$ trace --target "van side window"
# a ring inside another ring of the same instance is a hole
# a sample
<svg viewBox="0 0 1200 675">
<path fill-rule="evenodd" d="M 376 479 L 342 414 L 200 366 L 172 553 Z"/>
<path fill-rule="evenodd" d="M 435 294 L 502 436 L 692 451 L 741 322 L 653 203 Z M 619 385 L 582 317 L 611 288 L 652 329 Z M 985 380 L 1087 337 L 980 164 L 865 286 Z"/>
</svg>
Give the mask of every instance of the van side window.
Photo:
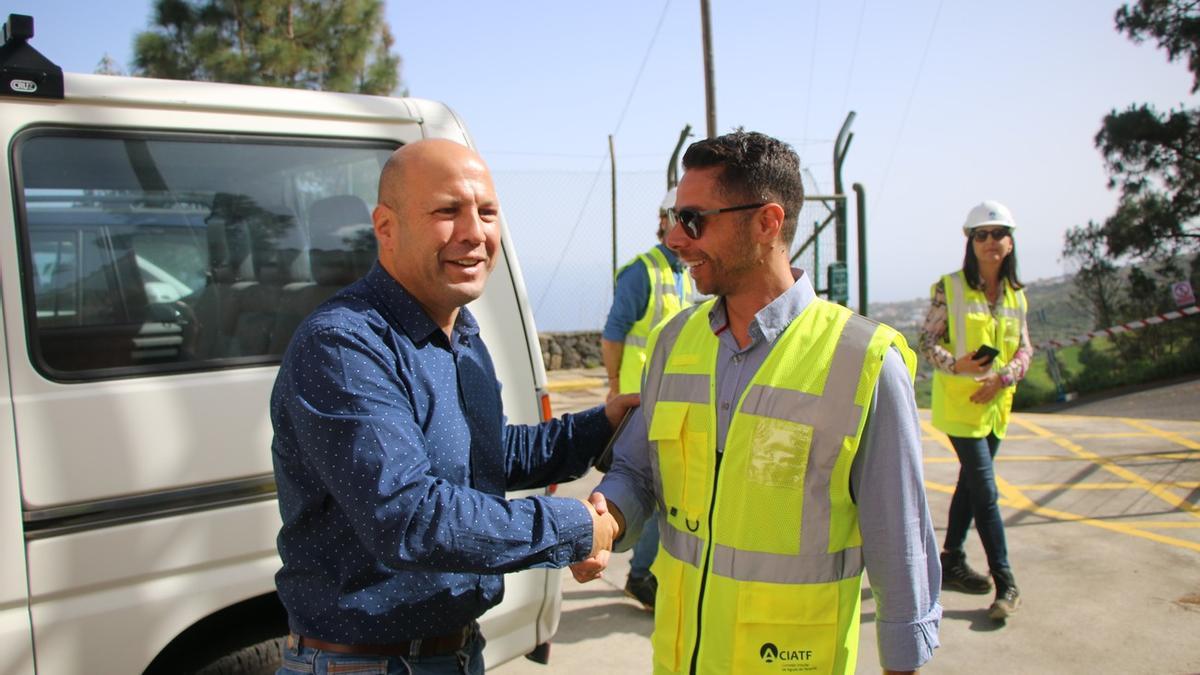
<svg viewBox="0 0 1200 675">
<path fill-rule="evenodd" d="M 53 128 L 25 131 L 13 146 L 14 179 L 18 188 L 26 324 L 33 363 L 49 378 L 69 381 L 275 363 L 279 360 L 296 325 L 323 300 L 367 271 L 376 255 L 370 216 L 382 164 L 396 147 L 395 143 L 91 131 Z"/>
</svg>

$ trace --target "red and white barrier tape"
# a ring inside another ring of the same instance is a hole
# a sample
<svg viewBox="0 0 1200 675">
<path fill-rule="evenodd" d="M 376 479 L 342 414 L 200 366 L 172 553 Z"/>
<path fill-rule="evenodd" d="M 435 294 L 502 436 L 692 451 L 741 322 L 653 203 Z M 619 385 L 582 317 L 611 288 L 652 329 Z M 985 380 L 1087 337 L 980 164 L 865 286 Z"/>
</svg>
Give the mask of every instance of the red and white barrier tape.
<svg viewBox="0 0 1200 675">
<path fill-rule="evenodd" d="M 1104 329 L 1093 331 L 1063 340 L 1048 340 L 1035 346 L 1035 353 L 1042 350 L 1065 347 L 1086 342 L 1096 337 L 1111 336 L 1139 329 L 1150 325 L 1154 325 L 1200 313 L 1200 307 L 1190 306 L 1178 310 L 1152 316 L 1141 320 L 1137 320 Z"/>
</svg>

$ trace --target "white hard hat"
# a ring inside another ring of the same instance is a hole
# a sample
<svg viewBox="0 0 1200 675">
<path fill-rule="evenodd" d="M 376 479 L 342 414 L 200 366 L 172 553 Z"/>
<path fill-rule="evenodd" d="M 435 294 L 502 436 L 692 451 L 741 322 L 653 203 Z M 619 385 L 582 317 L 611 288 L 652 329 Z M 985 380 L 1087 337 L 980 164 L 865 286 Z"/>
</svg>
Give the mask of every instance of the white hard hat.
<svg viewBox="0 0 1200 675">
<path fill-rule="evenodd" d="M 970 235 L 970 231 L 975 228 L 990 225 L 999 225 L 1012 229 L 1016 228 L 1015 222 L 1009 209 L 999 202 L 992 200 L 986 200 L 970 210 L 962 227 L 964 234 Z"/>
<path fill-rule="evenodd" d="M 676 196 L 676 187 L 672 187 L 667 190 L 660 206 L 660 213 L 664 213 L 675 206 Z"/>
</svg>

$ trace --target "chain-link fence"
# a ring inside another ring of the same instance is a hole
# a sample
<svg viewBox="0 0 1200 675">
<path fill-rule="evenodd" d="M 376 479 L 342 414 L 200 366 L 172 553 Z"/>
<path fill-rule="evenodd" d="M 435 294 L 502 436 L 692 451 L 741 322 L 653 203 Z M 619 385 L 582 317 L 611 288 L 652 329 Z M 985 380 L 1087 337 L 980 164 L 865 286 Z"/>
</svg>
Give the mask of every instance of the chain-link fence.
<svg viewBox="0 0 1200 675">
<path fill-rule="evenodd" d="M 810 280 L 820 293 L 828 287 L 827 268 L 836 258 L 834 211 L 836 204 L 831 200 L 809 200 L 805 201 L 799 217 L 796 235 L 791 249 L 794 259 L 793 266 L 804 269 L 810 276 Z M 806 196 L 831 195 L 833 191 L 828 181 L 819 183 L 808 170 L 803 170 L 803 176 Z M 797 258 L 796 253 L 807 243 L 807 245 Z"/>
<path fill-rule="evenodd" d="M 540 170 L 536 171 L 498 170 L 493 173 L 505 217 L 518 255 L 539 331 L 595 330 L 602 328 L 612 301 L 613 263 L 613 203 L 610 168 L 607 163 L 595 172 Z M 654 245 L 658 210 L 666 190 L 665 170 L 617 172 L 617 266 Z M 835 260 L 834 229 L 831 202 L 808 201 L 800 213 L 793 251 L 803 244 L 820 224 L 830 221 L 818 237 L 794 263 L 812 275 L 813 284 L 822 290 L 827 284 L 825 268 Z M 806 194 L 830 194 L 828 182 L 817 183 L 808 172 L 804 175 Z"/>
</svg>

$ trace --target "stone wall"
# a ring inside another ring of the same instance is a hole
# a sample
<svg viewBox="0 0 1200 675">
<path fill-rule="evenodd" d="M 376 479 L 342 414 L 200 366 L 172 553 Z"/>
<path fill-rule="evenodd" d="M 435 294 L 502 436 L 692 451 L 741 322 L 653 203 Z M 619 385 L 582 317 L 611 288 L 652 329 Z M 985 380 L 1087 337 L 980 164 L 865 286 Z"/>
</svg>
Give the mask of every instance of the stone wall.
<svg viewBox="0 0 1200 675">
<path fill-rule="evenodd" d="M 600 347 L 600 331 L 579 331 L 577 332 L 545 333 L 538 334 L 545 368 L 549 370 L 598 367 L 603 365 Z"/>
</svg>

